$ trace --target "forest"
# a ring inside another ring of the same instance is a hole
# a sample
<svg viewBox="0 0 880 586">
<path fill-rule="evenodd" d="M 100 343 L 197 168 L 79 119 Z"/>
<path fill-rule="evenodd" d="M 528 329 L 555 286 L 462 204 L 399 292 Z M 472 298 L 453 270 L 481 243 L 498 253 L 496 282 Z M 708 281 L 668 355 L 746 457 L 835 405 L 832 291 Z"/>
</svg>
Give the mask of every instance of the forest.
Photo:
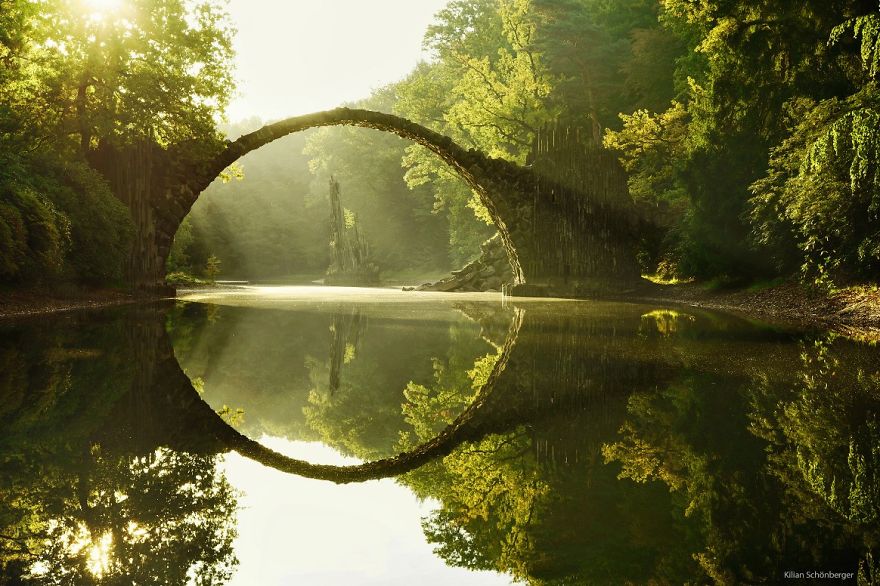
<svg viewBox="0 0 880 586">
<path fill-rule="evenodd" d="M 423 39 L 432 56 L 407 76 L 353 105 L 402 115 L 495 157 L 525 164 L 535 132 L 549 123 L 579 128 L 617 153 L 628 174 L 630 195 L 650 221 L 640 234 L 638 256 L 643 274 L 734 283 L 787 277 L 822 286 L 876 281 L 880 264 L 880 105 L 880 12 L 876 1 L 767 2 L 659 0 L 454 0 L 438 13 Z M 133 231 L 129 216 L 94 163 L 96 153 L 108 145 L 124 145 L 149 136 L 160 145 L 231 138 L 261 122 L 222 123 L 224 108 L 234 90 L 231 57 L 233 28 L 221 2 L 130 1 L 123 18 L 88 18 L 72 0 L 2 0 L 0 20 L 0 278 L 6 287 L 58 284 L 122 285 Z M 327 257 L 327 179 L 332 174 L 340 181 L 344 205 L 356 215 L 383 271 L 444 271 L 470 260 L 494 230 L 484 208 L 464 183 L 423 147 L 358 129 L 320 129 L 252 154 L 240 167 L 245 179 L 212 186 L 180 230 L 168 269 L 202 273 L 210 256 L 222 261 L 223 272 L 232 276 L 275 278 L 323 271 Z"/>
<path fill-rule="evenodd" d="M 860 584 L 880 583 L 880 2 L 872 0 L 449 0 L 423 33 L 424 58 L 401 78 L 298 126 L 289 119 L 231 118 L 237 88 L 235 0 L 0 0 L 0 584 L 274 583 L 261 572 L 274 563 L 300 583 L 437 583 L 437 568 L 467 571 L 481 584 L 778 583 L 789 569 L 845 572 Z M 618 209 L 558 180 L 542 149 L 564 135 L 615 172 L 585 179 L 624 196 Z M 630 279 L 598 299 L 551 287 L 583 278 L 570 264 L 584 242 L 605 242 L 606 260 L 625 248 Z M 796 291 L 810 308 L 773 298 L 764 312 L 704 303 L 710 292 Z M 339 504 L 379 510 L 379 492 L 336 493 L 331 483 L 378 479 L 360 487 L 406 489 L 382 520 L 345 515 Z M 365 287 L 299 287 L 329 278 L 349 252 L 382 279 Z M 14 309 L 17 298 L 94 293 L 92 310 L 35 316 L 79 305 Z M 410 292 L 411 285 L 465 276 L 485 285 L 474 295 Z M 520 251 L 525 268 L 548 282 L 510 295 L 499 265 L 516 272 Z M 862 306 L 838 311 L 829 300 L 847 289 L 868 292 Z M 296 442 L 327 449 L 346 463 L 338 466 L 296 453 Z M 381 548 L 377 574 L 358 575 L 366 544 Z M 327 551 L 317 571 L 296 537 Z M 480 191 L 506 171 L 511 193 Z M 340 550 L 348 535 L 364 535 L 354 556 Z M 435 565 L 405 557 L 408 546 L 421 547 Z M 305 10 L 310 3 L 277 2 L 271 10 Z M 289 480 L 320 482 L 302 497 Z M 619 212 L 623 245 L 608 235 Z M 241 479 L 274 489 L 263 499 Z M 107 292 L 126 298 L 116 307 L 97 298 Z M 290 461 L 327 473 L 301 475 Z M 698 292 L 690 299 L 656 291 Z M 399 512 L 418 500 L 417 515 Z"/>
</svg>

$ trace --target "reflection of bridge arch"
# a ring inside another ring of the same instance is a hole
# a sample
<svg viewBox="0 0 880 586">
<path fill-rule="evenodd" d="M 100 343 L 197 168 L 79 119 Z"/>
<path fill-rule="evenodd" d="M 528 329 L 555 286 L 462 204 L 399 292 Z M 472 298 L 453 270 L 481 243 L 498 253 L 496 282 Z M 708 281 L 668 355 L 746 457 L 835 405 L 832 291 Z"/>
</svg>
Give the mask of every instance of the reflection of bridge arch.
<svg viewBox="0 0 880 586">
<path fill-rule="evenodd" d="M 283 456 L 246 437 L 231 427 L 203 400 L 177 361 L 166 326 L 166 314 L 147 304 L 125 314 L 123 342 L 113 322 L 115 344 L 105 362 L 117 365 L 119 381 L 130 381 L 125 400 L 118 400 L 101 431 L 90 440 L 127 454 L 148 455 L 161 446 L 190 453 L 218 454 L 232 450 L 279 471 L 338 482 L 354 482 L 404 473 L 452 452 L 457 446 L 497 433 L 506 433 L 524 424 L 532 430 L 552 429 L 552 438 L 565 432 L 552 421 L 570 410 L 592 413 L 590 428 L 577 428 L 578 436 L 594 428 L 600 433 L 592 438 L 608 437 L 620 426 L 631 392 L 653 390 L 675 382 L 684 367 L 689 374 L 702 372 L 742 377 L 742 363 L 728 357 L 741 355 L 756 341 L 767 343 L 767 331 L 739 330 L 734 324 L 717 327 L 718 315 L 708 320 L 719 334 L 694 336 L 686 332 L 659 345 L 657 336 L 650 336 L 652 315 L 641 306 L 628 304 L 530 303 L 517 304 L 497 363 L 472 404 L 436 437 L 410 451 L 391 458 L 345 467 L 315 465 Z M 783 373 L 799 353 L 788 332 L 783 330 L 774 335 L 789 344 L 774 344 L 774 362 Z"/>
<path fill-rule="evenodd" d="M 165 358 L 166 365 L 157 370 L 168 373 L 172 380 L 163 377 L 162 384 L 173 386 L 176 405 L 171 408 L 184 415 L 185 420 L 177 423 L 178 431 L 185 428 L 188 438 L 182 438 L 184 443 L 179 449 L 191 449 L 188 439 L 197 434 L 200 442 L 207 442 L 200 449 L 234 451 L 249 459 L 279 471 L 304 477 L 342 483 L 357 482 L 399 475 L 415 469 L 436 458 L 447 455 L 463 442 L 481 437 L 487 432 L 472 425 L 476 416 L 483 411 L 491 398 L 515 345 L 524 314 L 523 310 L 516 310 L 501 354 L 488 379 L 471 405 L 437 436 L 411 450 L 393 457 L 355 465 L 342 466 L 315 464 L 283 455 L 240 433 L 219 416 L 196 392 L 189 379 L 176 363 L 173 352 Z"/>
</svg>

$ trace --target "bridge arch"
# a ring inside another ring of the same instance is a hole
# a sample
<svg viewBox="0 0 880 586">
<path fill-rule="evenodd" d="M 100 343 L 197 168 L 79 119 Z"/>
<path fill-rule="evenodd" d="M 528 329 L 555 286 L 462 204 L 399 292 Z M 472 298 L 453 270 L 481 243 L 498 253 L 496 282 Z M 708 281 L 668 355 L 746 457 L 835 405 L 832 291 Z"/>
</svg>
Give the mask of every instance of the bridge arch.
<svg viewBox="0 0 880 586">
<path fill-rule="evenodd" d="M 581 297 L 625 291 L 640 282 L 634 247 L 641 229 L 628 191 L 627 178 L 615 155 L 593 144 L 580 144 L 577 133 L 550 134 L 552 140 L 532 145 L 536 156 L 528 167 L 490 157 L 475 149 L 467 149 L 445 136 L 398 116 L 365 110 L 340 108 L 281 120 L 218 147 L 198 141 L 165 147 L 149 140 L 118 149 L 108 144 L 93 153 L 94 167 L 103 173 L 117 197 L 129 207 L 134 223 L 134 240 L 127 273 L 133 289 L 172 293 L 165 285 L 165 266 L 177 230 L 201 193 L 230 165 L 248 153 L 282 137 L 311 128 L 326 126 L 356 126 L 389 132 L 422 145 L 445 161 L 477 194 L 497 228 L 512 269 L 511 295 Z M 553 149 L 543 152 L 540 145 L 553 143 Z"/>
<path fill-rule="evenodd" d="M 228 167 L 247 154 L 283 137 L 312 128 L 327 126 L 354 126 L 392 133 L 427 148 L 452 168 L 478 196 L 488 211 L 501 237 L 511 265 L 515 286 L 526 282 L 518 248 L 523 244 L 515 241 L 512 228 L 518 208 L 515 195 L 510 189 L 511 180 L 524 172 L 523 168 L 503 160 L 493 159 L 474 149 L 465 149 L 446 136 L 398 116 L 361 109 L 338 108 L 331 110 L 293 117 L 267 125 L 228 144 L 223 151 L 200 169 L 186 184 L 187 200 L 182 207 L 183 215 L 172 219 L 177 224 L 173 227 L 173 233 L 200 194 Z"/>
</svg>

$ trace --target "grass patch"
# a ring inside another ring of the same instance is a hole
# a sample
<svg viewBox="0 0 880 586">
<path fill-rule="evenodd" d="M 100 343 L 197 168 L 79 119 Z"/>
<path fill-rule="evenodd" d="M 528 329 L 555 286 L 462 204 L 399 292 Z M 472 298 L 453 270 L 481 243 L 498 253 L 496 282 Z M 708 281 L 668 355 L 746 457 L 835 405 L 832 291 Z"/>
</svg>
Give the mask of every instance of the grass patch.
<svg viewBox="0 0 880 586">
<path fill-rule="evenodd" d="M 653 283 L 663 285 L 672 285 L 695 282 L 693 277 L 686 278 L 681 278 L 674 276 L 668 277 L 658 274 L 643 274 L 641 277 Z"/>
<path fill-rule="evenodd" d="M 213 285 L 212 281 L 205 280 L 187 273 L 180 271 L 167 273 L 165 280 L 167 285 L 171 286 L 192 287 L 201 287 Z"/>
</svg>

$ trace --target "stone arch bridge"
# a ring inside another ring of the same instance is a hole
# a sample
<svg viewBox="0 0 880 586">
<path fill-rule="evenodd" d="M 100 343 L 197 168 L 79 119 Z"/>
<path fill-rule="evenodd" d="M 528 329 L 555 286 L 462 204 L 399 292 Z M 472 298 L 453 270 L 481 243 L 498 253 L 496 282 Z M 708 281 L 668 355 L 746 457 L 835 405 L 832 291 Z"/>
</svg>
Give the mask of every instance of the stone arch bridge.
<svg viewBox="0 0 880 586">
<path fill-rule="evenodd" d="M 501 236 L 513 270 L 514 281 L 513 294 L 576 296 L 602 293 L 628 287 L 640 278 L 633 247 L 637 225 L 624 174 L 611 154 L 596 148 L 582 148 L 573 168 L 570 156 L 561 162 L 552 158 L 554 143 L 565 143 L 562 135 L 544 140 L 546 157 L 524 167 L 460 146 L 445 136 L 398 116 L 365 110 L 341 108 L 281 120 L 225 144 L 223 149 L 193 156 L 198 150 L 187 144 L 176 150 L 190 154 L 176 157 L 174 148 L 164 150 L 149 142 L 120 150 L 96 151 L 93 164 L 108 178 L 116 195 L 131 208 L 137 233 L 128 271 L 133 288 L 160 291 L 164 286 L 165 265 L 176 231 L 201 193 L 229 166 L 248 153 L 282 137 L 314 127 L 342 125 L 363 127 L 392 133 L 426 147 L 454 169 L 477 194 L 489 212 Z"/>
</svg>

